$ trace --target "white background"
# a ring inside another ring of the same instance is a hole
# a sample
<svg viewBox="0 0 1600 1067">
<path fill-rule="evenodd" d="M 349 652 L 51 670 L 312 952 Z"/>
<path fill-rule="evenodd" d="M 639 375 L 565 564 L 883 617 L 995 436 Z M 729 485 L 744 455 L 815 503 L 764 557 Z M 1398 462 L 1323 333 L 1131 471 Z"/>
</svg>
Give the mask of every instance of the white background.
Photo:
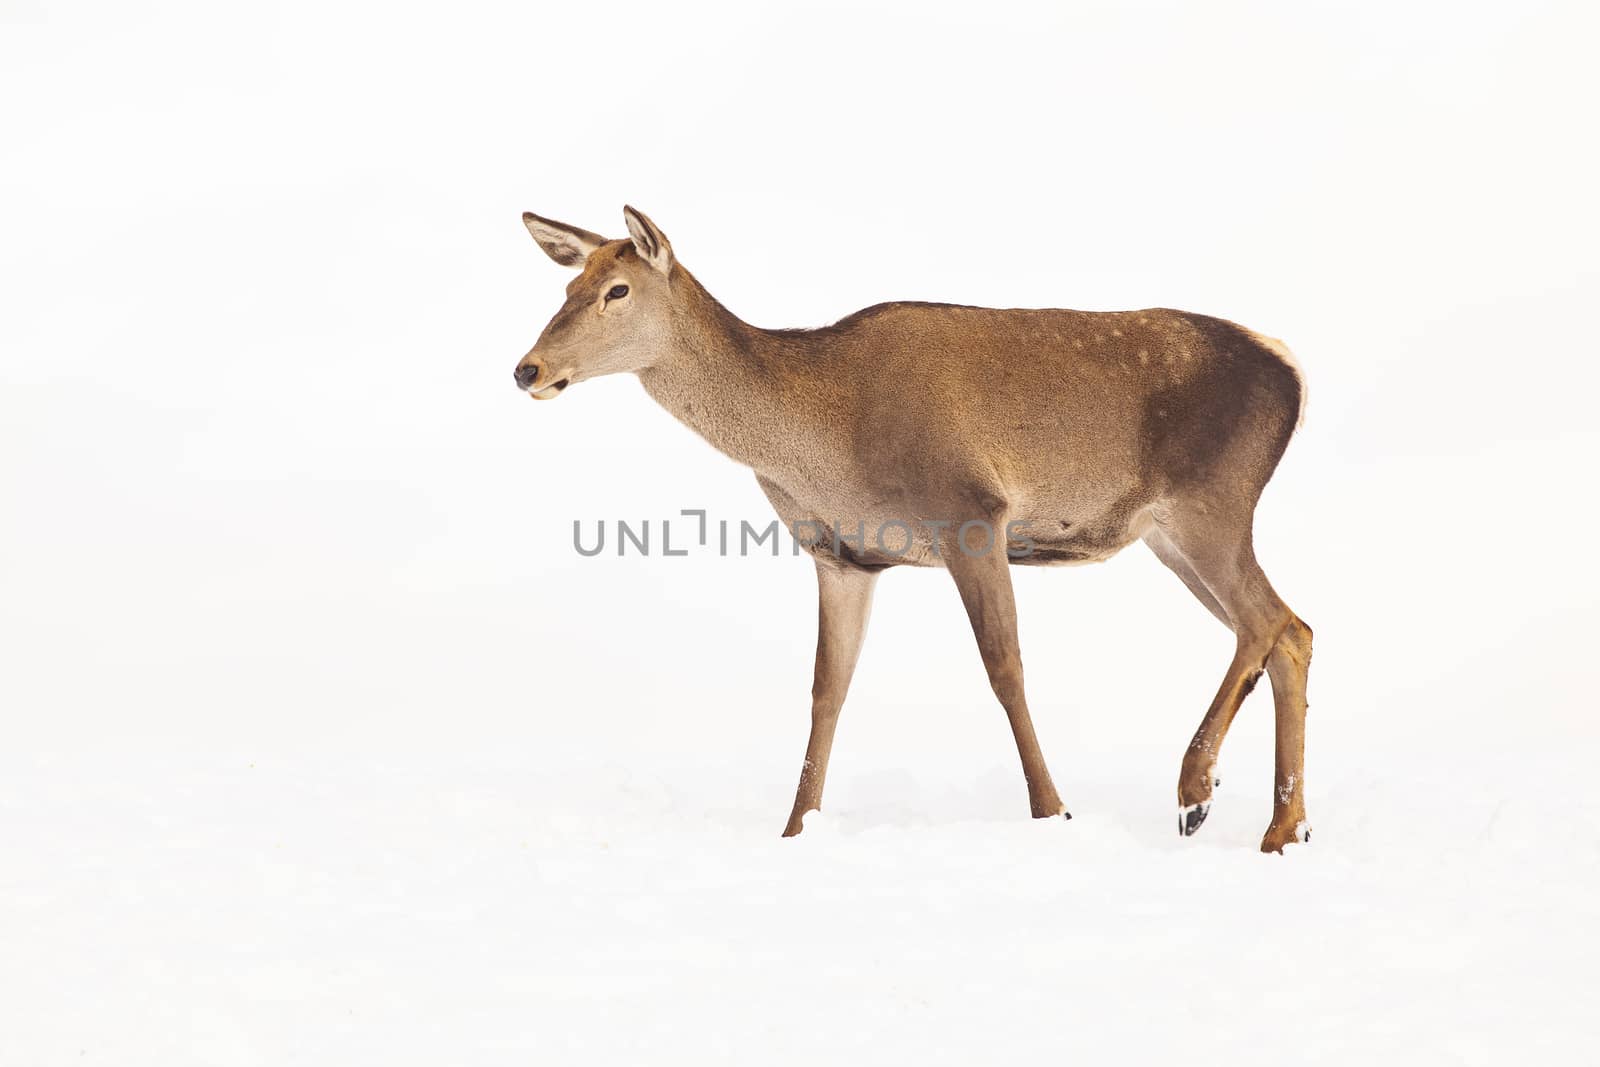
<svg viewBox="0 0 1600 1067">
<path fill-rule="evenodd" d="M 1593 518 L 1597 174 L 1593 16 L 1580 4 L 1068 4 L 1036 7 L 456 5 L 429 11 L 347 5 L 51 5 L 10 1 L 0 11 L 0 501 L 0 1005 L 0 1063 L 239 1063 L 881 1059 L 971 1062 L 1026 1052 L 1249 1063 L 1559 1055 L 1586 1035 L 1600 935 Z M 1217 804 L 1196 839 L 1173 832 L 1179 757 L 1231 655 L 1231 639 L 1140 546 L 1097 568 L 1016 571 L 1032 707 L 1073 822 L 1030 823 L 1010 737 L 946 576 L 889 573 L 836 746 L 826 811 L 800 840 L 779 842 L 807 730 L 815 590 L 805 559 L 578 558 L 571 521 L 662 519 L 696 506 L 733 522 L 770 517 L 752 478 L 652 405 L 632 377 L 588 383 L 535 407 L 510 380 L 569 280 L 527 238 L 523 209 L 619 237 L 624 201 L 652 215 L 688 267 L 735 312 L 760 326 L 818 325 L 885 298 L 1107 309 L 1170 305 L 1229 317 L 1290 343 L 1310 378 L 1310 411 L 1258 513 L 1257 551 L 1280 593 L 1317 631 L 1306 766 L 1315 843 L 1281 860 L 1254 853 L 1271 799 L 1271 702 L 1255 696 L 1230 735 Z"/>
</svg>

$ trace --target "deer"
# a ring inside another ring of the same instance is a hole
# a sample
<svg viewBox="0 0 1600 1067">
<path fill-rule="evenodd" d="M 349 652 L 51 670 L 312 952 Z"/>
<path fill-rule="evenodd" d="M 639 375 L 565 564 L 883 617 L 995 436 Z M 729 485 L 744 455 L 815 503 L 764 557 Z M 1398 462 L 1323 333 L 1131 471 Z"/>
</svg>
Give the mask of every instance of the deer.
<svg viewBox="0 0 1600 1067">
<path fill-rule="evenodd" d="M 1010 566 L 1097 563 L 1140 540 L 1236 638 L 1232 659 L 1182 758 L 1177 787 L 1179 833 L 1193 836 L 1211 808 L 1220 748 L 1240 706 L 1265 671 L 1275 704 L 1275 761 L 1271 819 L 1259 847 L 1270 854 L 1311 838 L 1304 802 L 1304 731 L 1312 630 L 1277 594 L 1254 556 L 1253 521 L 1258 499 L 1304 417 L 1306 390 L 1302 369 L 1284 343 L 1222 319 L 1165 308 L 1115 312 L 992 308 L 925 302 L 882 302 L 815 329 L 765 329 L 748 324 L 720 304 L 680 262 L 664 232 L 643 213 L 625 205 L 626 238 L 614 239 L 527 212 L 522 221 L 552 261 L 576 272 L 561 306 L 514 369 L 516 387 L 539 401 L 554 400 L 579 381 L 631 372 L 655 401 L 722 453 L 749 469 L 786 528 L 850 532 L 806 540 L 815 565 L 819 604 L 809 737 L 785 838 L 802 833 L 805 815 L 820 808 L 836 726 L 862 648 L 878 575 L 894 566 L 943 567 L 955 582 L 992 689 L 1010 722 L 1033 818 L 1070 817 L 1047 768 L 1027 705 Z"/>
</svg>

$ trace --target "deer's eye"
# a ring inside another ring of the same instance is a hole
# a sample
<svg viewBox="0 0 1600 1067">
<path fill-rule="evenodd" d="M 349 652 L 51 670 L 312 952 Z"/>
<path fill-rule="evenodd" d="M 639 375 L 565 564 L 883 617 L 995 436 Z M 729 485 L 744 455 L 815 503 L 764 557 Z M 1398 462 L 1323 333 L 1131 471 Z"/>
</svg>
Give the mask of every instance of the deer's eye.
<svg viewBox="0 0 1600 1067">
<path fill-rule="evenodd" d="M 607 293 L 605 299 L 608 301 L 624 298 L 628 293 L 629 289 L 627 285 L 619 284 L 612 287 Z"/>
</svg>

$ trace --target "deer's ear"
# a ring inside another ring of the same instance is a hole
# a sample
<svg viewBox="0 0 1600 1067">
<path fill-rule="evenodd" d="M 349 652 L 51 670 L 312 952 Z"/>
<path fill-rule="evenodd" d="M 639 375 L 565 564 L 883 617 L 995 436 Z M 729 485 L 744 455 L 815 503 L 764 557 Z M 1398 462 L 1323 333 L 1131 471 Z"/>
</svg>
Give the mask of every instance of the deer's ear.
<svg viewBox="0 0 1600 1067">
<path fill-rule="evenodd" d="M 664 234 L 648 217 L 630 206 L 625 206 L 623 210 L 627 227 L 634 246 L 640 257 L 664 275 L 669 274 L 673 260 L 671 246 Z"/>
<path fill-rule="evenodd" d="M 540 217 L 530 212 L 524 212 L 523 219 L 525 225 L 535 240 L 551 259 L 561 265 L 581 270 L 584 266 L 588 256 L 606 242 L 605 238 L 583 229 Z"/>
</svg>

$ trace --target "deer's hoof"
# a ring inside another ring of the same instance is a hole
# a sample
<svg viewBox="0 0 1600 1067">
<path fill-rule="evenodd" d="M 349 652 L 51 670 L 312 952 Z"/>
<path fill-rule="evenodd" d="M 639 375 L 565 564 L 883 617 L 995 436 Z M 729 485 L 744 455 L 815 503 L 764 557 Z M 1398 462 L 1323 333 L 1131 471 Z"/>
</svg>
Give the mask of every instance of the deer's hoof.
<svg viewBox="0 0 1600 1067">
<path fill-rule="evenodd" d="M 1276 853 L 1281 854 L 1287 845 L 1301 843 L 1309 843 L 1311 836 L 1311 829 L 1308 823 L 1302 820 L 1290 827 L 1282 828 L 1275 826 L 1269 827 L 1262 841 L 1260 848 L 1263 853 Z"/>
<path fill-rule="evenodd" d="M 1046 798 L 1048 799 L 1030 801 L 1030 813 L 1032 818 L 1037 819 L 1053 818 L 1058 816 L 1067 819 L 1072 818 L 1064 804 L 1057 798 Z"/>
<path fill-rule="evenodd" d="M 1180 808 L 1178 825 L 1180 835 L 1185 837 L 1193 835 L 1204 821 L 1209 811 L 1210 801 L 1208 800 Z"/>
</svg>

